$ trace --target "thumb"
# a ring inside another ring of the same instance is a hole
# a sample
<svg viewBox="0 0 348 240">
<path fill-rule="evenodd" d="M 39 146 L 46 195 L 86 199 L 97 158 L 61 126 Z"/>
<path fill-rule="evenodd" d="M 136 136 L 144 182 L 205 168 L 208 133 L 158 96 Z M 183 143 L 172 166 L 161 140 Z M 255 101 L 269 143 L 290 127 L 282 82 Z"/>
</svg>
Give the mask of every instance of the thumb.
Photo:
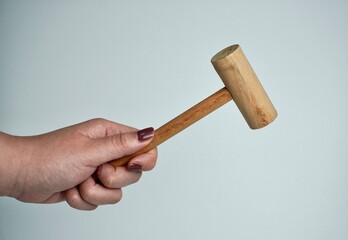
<svg viewBox="0 0 348 240">
<path fill-rule="evenodd" d="M 143 148 L 150 143 L 153 138 L 154 134 L 154 128 L 150 127 L 136 132 L 121 133 L 104 138 L 94 139 L 95 143 L 93 147 L 91 155 L 90 154 L 91 160 L 91 165 L 96 167 L 102 164 L 110 161 L 116 159 L 132 154 Z"/>
</svg>

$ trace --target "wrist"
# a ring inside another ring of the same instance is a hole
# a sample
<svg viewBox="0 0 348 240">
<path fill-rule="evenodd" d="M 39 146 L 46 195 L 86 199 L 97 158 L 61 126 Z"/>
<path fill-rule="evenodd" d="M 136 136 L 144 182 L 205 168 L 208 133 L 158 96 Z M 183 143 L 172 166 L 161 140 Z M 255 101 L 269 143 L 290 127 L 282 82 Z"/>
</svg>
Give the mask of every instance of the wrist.
<svg viewBox="0 0 348 240">
<path fill-rule="evenodd" d="M 22 151 L 21 147 L 19 145 L 19 137 L 12 136 L 4 133 L 0 132 L 0 196 L 4 196 L 15 197 L 20 193 L 19 188 L 18 179 L 20 175 L 21 165 L 21 161 L 22 161 L 20 156 Z"/>
</svg>

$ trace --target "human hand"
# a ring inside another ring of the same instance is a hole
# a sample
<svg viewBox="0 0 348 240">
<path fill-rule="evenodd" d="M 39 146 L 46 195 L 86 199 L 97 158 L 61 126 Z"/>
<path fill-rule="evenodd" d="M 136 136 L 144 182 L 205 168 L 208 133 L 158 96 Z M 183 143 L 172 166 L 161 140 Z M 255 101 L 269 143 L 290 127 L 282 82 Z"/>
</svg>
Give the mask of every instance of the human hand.
<svg viewBox="0 0 348 240">
<path fill-rule="evenodd" d="M 154 134 L 153 127 L 139 131 L 130 127 L 102 119 L 95 119 L 41 135 L 28 137 L 16 137 L 1 133 L 0 138 L 0 176 L 0 195 L 7 195 L 24 202 L 41 203 L 53 203 L 65 200 L 71 207 L 82 210 L 93 210 L 99 205 L 118 203 L 122 196 L 121 188 L 136 182 L 140 179 L 142 172 L 153 169 L 156 163 L 157 155 L 156 149 L 144 154 L 134 157 L 127 166 L 115 168 L 106 162 L 137 152 L 151 142 Z"/>
</svg>

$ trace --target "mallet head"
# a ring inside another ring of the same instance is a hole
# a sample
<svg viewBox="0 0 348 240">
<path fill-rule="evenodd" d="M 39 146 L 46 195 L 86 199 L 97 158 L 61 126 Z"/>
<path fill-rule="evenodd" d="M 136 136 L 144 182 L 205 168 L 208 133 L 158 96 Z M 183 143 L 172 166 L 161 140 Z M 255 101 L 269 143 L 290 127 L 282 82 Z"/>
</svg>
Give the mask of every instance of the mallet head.
<svg viewBox="0 0 348 240">
<path fill-rule="evenodd" d="M 205 99 L 157 129 L 151 143 L 137 152 L 110 162 L 115 167 L 122 166 L 128 163 L 129 160 L 138 155 L 149 152 L 149 151 L 188 127 L 213 111 L 217 109 L 232 99 L 234 100 L 250 127 L 250 128 L 255 129 L 266 126 L 276 118 L 277 113 L 249 63 L 241 49 L 238 45 L 233 45 L 223 50 L 214 56 L 211 61 L 226 86 Z"/>
<path fill-rule="evenodd" d="M 277 113 L 274 107 L 261 84 L 239 45 L 233 45 L 224 49 L 215 55 L 211 60 L 214 67 L 220 77 L 231 94 L 233 99 L 247 122 L 251 129 L 256 129 L 261 128 L 269 124 L 277 117 Z"/>
</svg>

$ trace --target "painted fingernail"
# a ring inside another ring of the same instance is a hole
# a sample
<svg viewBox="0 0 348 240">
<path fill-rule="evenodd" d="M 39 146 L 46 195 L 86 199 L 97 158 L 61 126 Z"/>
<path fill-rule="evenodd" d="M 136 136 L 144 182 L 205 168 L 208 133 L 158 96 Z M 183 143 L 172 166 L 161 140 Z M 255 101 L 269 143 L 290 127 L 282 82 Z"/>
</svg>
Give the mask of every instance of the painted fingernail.
<svg viewBox="0 0 348 240">
<path fill-rule="evenodd" d="M 135 163 L 131 164 L 128 168 L 128 170 L 133 171 L 141 171 L 142 169 L 142 165 L 138 164 L 139 163 Z"/>
<path fill-rule="evenodd" d="M 139 141 L 145 141 L 153 137 L 154 135 L 154 128 L 150 127 L 148 128 L 146 128 L 137 132 L 137 136 Z"/>
</svg>

